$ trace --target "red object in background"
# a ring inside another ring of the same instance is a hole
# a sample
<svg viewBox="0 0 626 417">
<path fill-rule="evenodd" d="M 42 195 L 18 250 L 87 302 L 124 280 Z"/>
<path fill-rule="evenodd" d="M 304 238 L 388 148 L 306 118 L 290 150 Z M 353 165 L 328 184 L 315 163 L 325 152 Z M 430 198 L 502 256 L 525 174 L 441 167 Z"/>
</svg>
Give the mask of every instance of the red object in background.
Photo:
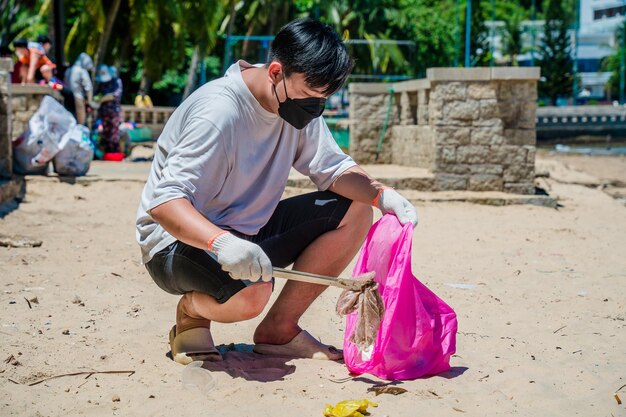
<svg viewBox="0 0 626 417">
<path fill-rule="evenodd" d="M 125 153 L 104 153 L 103 156 L 103 160 L 106 161 L 113 161 L 118 162 L 122 161 L 125 157 Z"/>
</svg>

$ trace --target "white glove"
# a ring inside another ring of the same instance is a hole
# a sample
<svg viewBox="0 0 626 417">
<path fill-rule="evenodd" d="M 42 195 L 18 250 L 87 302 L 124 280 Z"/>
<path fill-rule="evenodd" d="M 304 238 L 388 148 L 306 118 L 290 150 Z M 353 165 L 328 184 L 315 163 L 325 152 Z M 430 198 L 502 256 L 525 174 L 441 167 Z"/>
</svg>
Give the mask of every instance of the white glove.
<svg viewBox="0 0 626 417">
<path fill-rule="evenodd" d="M 405 198 L 392 188 L 385 188 L 382 192 L 377 201 L 377 206 L 383 214 L 394 214 L 402 225 L 411 222 L 414 228 L 418 224 L 418 220 L 416 208 Z"/>
<path fill-rule="evenodd" d="M 224 271 L 228 272 L 231 277 L 235 279 L 256 281 L 260 278 L 266 282 L 271 280 L 273 271 L 270 259 L 258 245 L 235 236 L 230 233 L 226 233 L 216 237 L 211 246 L 211 251 L 217 256 L 217 260 Z"/>
</svg>

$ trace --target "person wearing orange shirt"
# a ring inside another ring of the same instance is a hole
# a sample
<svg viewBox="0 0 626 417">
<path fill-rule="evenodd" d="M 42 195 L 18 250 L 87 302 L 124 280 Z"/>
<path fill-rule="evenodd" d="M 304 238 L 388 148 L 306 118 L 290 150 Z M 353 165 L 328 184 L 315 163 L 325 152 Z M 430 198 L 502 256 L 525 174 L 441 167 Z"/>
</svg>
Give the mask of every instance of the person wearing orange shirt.
<svg viewBox="0 0 626 417">
<path fill-rule="evenodd" d="M 35 83 L 38 78 L 43 79 L 48 83 L 51 79 L 56 65 L 47 57 L 47 53 L 51 45 L 48 36 L 40 36 L 37 42 L 28 42 L 25 47 L 22 39 L 13 43 L 20 63 L 21 63 L 19 77 L 21 83 Z"/>
</svg>

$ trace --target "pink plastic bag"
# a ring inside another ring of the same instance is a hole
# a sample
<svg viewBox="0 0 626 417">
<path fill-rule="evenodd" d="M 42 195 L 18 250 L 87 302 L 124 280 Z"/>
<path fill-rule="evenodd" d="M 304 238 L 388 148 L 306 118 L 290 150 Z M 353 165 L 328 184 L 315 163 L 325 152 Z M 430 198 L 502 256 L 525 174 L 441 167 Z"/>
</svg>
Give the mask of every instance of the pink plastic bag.
<svg viewBox="0 0 626 417">
<path fill-rule="evenodd" d="M 450 357 L 455 352 L 457 325 L 456 314 L 450 307 L 413 276 L 411 269 L 411 255 L 413 228 L 410 223 L 402 227 L 395 216 L 388 214 L 372 226 L 359 255 L 354 271 L 354 276 L 371 271 L 375 271 L 380 293 L 385 306 L 384 316 L 375 342 L 372 347 L 362 352 L 349 339 L 355 329 L 357 318 L 356 313 L 352 313 L 347 316 L 346 329 L 344 340 L 344 360 L 350 372 L 359 374 L 369 373 L 388 380 L 401 379 L 412 379 L 427 375 L 434 375 L 448 370 Z"/>
</svg>

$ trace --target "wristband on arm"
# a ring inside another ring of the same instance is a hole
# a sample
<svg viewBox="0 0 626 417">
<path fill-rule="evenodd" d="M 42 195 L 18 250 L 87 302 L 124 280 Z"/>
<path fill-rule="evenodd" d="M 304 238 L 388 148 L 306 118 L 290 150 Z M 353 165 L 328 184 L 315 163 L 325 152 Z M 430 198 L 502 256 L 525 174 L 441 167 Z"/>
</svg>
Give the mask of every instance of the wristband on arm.
<svg viewBox="0 0 626 417">
<path fill-rule="evenodd" d="M 379 208 L 379 205 L 378 205 L 380 197 L 385 190 L 388 189 L 393 189 L 392 187 L 384 186 L 383 187 L 379 189 L 378 193 L 374 199 L 373 202 L 373 206 Z"/>
<path fill-rule="evenodd" d="M 217 233 L 213 236 L 207 241 L 207 247 L 209 251 L 214 252 L 213 249 L 213 245 L 216 239 L 222 235 L 230 233 L 231 232 L 226 231 L 222 231 Z"/>
</svg>

